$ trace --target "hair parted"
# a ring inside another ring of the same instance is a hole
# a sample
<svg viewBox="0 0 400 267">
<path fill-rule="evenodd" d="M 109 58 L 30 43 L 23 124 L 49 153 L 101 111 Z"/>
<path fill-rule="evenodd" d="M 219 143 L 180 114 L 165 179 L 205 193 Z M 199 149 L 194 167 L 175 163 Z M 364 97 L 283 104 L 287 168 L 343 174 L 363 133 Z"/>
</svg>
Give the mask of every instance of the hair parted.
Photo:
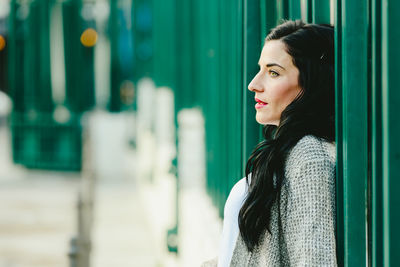
<svg viewBox="0 0 400 267">
<path fill-rule="evenodd" d="M 310 134 L 331 142 L 335 140 L 335 109 L 334 44 L 334 26 L 323 24 L 307 24 L 299 20 L 294 21 L 286 21 L 270 31 L 264 42 L 279 40 L 285 44 L 286 51 L 292 58 L 294 65 L 299 69 L 299 84 L 302 90 L 292 103 L 282 112 L 279 125 L 265 125 L 263 129 L 264 140 L 256 146 L 247 162 L 246 169 L 246 178 L 249 188 L 247 197 L 240 211 L 238 220 L 241 235 L 247 247 L 251 252 L 259 243 L 260 237 L 267 229 L 270 234 L 270 218 L 272 205 L 279 200 L 281 186 L 284 180 L 284 169 L 285 161 L 289 152 L 303 136 Z"/>
</svg>

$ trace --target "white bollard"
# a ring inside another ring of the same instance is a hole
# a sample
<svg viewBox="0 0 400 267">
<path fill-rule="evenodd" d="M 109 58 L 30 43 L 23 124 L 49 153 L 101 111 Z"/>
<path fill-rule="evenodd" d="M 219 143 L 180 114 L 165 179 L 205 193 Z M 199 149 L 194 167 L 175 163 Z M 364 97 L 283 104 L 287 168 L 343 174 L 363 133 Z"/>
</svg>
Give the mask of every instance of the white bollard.
<svg viewBox="0 0 400 267">
<path fill-rule="evenodd" d="M 198 109 L 184 109 L 178 113 L 178 128 L 179 126 L 178 135 L 178 170 L 180 182 L 180 186 L 184 188 L 205 188 L 205 144 L 204 121 L 202 114 Z"/>
<path fill-rule="evenodd" d="M 154 175 L 154 156 L 156 151 L 156 147 L 153 127 L 156 107 L 155 83 L 149 78 L 142 78 L 137 85 L 137 157 L 138 161 L 137 176 L 140 179 L 151 181 Z"/>
<path fill-rule="evenodd" d="M 167 87 L 161 87 L 156 90 L 156 100 L 155 105 L 154 130 L 156 141 L 156 166 L 155 170 L 156 174 L 155 177 L 159 177 L 168 172 L 171 166 L 171 162 L 176 156 L 175 124 L 174 117 L 174 97 L 173 93 L 171 89 Z"/>
<path fill-rule="evenodd" d="M 218 210 L 212 204 L 210 199 L 206 193 L 205 137 L 204 119 L 200 111 L 196 109 L 187 109 L 179 112 L 178 117 L 178 135 L 179 139 L 178 146 L 178 178 L 180 191 L 179 192 L 179 248 L 180 266 L 200 266 L 201 263 L 216 256 L 219 246 L 220 235 L 222 227 L 222 223 L 218 215 Z"/>
</svg>

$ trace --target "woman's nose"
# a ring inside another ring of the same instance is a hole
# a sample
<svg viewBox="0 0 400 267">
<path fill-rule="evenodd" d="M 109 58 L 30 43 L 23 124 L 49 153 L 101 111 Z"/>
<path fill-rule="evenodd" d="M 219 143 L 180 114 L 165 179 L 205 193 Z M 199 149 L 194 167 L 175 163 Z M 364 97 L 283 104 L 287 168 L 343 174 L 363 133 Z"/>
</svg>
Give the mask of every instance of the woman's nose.
<svg viewBox="0 0 400 267">
<path fill-rule="evenodd" d="M 252 80 L 249 84 L 248 86 L 248 90 L 249 90 L 253 92 L 259 92 L 263 91 L 263 88 L 261 84 L 258 79 L 258 73 Z"/>
</svg>

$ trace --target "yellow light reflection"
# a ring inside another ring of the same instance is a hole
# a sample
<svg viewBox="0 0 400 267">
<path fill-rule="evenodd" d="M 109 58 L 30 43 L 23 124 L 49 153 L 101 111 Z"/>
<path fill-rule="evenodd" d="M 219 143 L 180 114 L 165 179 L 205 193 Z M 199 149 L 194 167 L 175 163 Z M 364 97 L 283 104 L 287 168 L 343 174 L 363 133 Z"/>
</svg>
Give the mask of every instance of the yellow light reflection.
<svg viewBox="0 0 400 267">
<path fill-rule="evenodd" d="M 1 35 L 0 36 L 0 51 L 1 51 L 5 48 L 6 44 L 5 38 Z"/>
<path fill-rule="evenodd" d="M 94 29 L 90 28 L 87 28 L 82 34 L 80 40 L 82 44 L 86 47 L 93 47 L 97 42 L 98 35 L 96 31 Z"/>
</svg>

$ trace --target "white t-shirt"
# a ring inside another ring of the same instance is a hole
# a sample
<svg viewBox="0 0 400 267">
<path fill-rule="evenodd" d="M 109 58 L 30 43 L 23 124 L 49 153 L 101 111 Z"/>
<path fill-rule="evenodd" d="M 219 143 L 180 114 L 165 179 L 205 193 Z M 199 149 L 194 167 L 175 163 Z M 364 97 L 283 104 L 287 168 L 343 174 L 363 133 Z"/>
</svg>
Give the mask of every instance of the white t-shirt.
<svg viewBox="0 0 400 267">
<path fill-rule="evenodd" d="M 248 187 L 246 182 L 246 178 L 244 177 L 236 183 L 232 189 L 226 201 L 224 209 L 224 217 L 222 235 L 219 252 L 218 261 L 218 267 L 229 267 L 235 246 L 239 232 L 238 219 L 239 212 L 244 202 L 247 192 Z"/>
</svg>

